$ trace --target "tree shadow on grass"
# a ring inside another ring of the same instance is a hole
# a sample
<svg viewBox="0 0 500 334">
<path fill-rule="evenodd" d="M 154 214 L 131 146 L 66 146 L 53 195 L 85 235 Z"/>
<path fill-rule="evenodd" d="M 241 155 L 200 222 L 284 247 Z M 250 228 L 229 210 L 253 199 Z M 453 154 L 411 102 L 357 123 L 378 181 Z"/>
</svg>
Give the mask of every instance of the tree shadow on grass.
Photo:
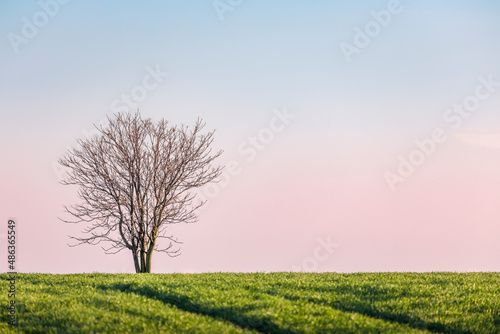
<svg viewBox="0 0 500 334">
<path fill-rule="evenodd" d="M 425 321 L 415 314 L 409 314 L 396 311 L 386 311 L 378 309 L 372 304 L 375 302 L 385 302 L 403 296 L 398 296 L 390 295 L 390 291 L 379 287 L 370 286 L 369 289 L 359 289 L 359 286 L 338 286 L 330 288 L 321 287 L 310 289 L 306 289 L 301 296 L 287 294 L 270 289 L 260 293 L 266 293 L 292 301 L 305 301 L 309 303 L 326 306 L 345 312 L 355 313 L 381 320 L 395 322 L 416 329 L 439 333 L 469 334 L 474 332 L 465 329 L 459 328 L 454 324 L 446 325 L 442 323 Z M 311 292 L 326 294 L 349 295 L 357 298 L 347 301 L 342 299 L 333 301 L 316 297 L 310 298 Z"/>
<path fill-rule="evenodd" d="M 281 328 L 266 317 L 262 316 L 252 316 L 244 314 L 254 308 L 248 305 L 244 306 L 226 307 L 215 307 L 194 302 L 189 297 L 172 292 L 160 292 L 148 286 L 140 286 L 129 284 L 114 284 L 110 286 L 99 286 L 100 289 L 107 290 L 114 290 L 127 293 L 132 293 L 163 302 L 165 304 L 174 306 L 181 310 L 192 313 L 211 317 L 220 320 L 230 322 L 239 327 L 265 333 L 290 334 L 295 333 L 294 331 Z"/>
</svg>

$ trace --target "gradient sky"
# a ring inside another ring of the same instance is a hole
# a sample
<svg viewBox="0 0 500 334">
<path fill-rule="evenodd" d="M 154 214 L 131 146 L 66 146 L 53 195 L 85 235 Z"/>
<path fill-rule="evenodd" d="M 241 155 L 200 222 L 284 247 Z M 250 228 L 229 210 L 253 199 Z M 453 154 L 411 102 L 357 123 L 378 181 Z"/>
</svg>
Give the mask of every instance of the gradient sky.
<svg viewBox="0 0 500 334">
<path fill-rule="evenodd" d="M 63 206 L 77 202 L 76 189 L 59 185 L 54 163 L 96 124 L 113 112 L 113 103 L 142 83 L 150 67 L 169 73 L 138 105 L 143 116 L 191 125 L 201 115 L 209 128 L 217 128 L 215 146 L 225 151 L 219 163 L 236 162 L 240 170 L 207 192 L 217 193 L 201 211 L 199 224 L 174 226 L 170 229 L 182 242 L 182 256 L 173 259 L 161 253 L 153 256 L 152 272 L 267 271 L 307 270 L 346 272 L 369 271 L 500 271 L 500 86 L 456 127 L 444 118 L 449 109 L 474 95 L 482 77 L 500 83 L 500 3 L 494 0 L 460 1 L 400 0 L 399 10 L 348 63 L 340 47 L 344 42 L 353 45 L 358 31 L 374 25 L 374 13 L 388 10 L 392 1 L 284 1 L 244 0 L 219 16 L 212 0 L 158 1 L 70 1 L 53 9 L 52 16 L 45 15 L 42 8 L 56 0 L 28 1 L 9 0 L 0 2 L 0 151 L 3 159 L 0 165 L 0 254 L 2 271 L 6 271 L 6 243 L 7 219 L 14 218 L 18 225 L 18 270 L 25 272 L 133 272 L 131 254 L 105 255 L 98 246 L 68 247 L 69 235 L 79 235 L 84 226 L 62 224 Z M 446 137 L 403 183 L 398 183 L 392 191 L 386 180 L 386 172 L 396 173 L 400 163 L 418 149 L 414 141 L 430 139 L 435 129 L 442 129 Z M 266 133 L 277 112 L 285 111 L 295 116 L 253 156 L 249 152 L 248 137 Z M 16 48 L 12 46 L 12 36 L 24 37 L 25 25 L 44 18 L 48 21 Z M 327 239 L 334 247 L 322 248 Z"/>
</svg>

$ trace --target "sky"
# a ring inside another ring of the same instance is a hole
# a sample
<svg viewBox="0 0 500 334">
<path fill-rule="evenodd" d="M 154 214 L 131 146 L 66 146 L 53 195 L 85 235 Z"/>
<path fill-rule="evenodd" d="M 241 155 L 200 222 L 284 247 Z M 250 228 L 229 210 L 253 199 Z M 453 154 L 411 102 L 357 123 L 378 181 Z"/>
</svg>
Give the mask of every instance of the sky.
<svg viewBox="0 0 500 334">
<path fill-rule="evenodd" d="M 325 271 L 342 272 L 403 271 L 500 271 L 500 2 L 492 0 L 316 1 L 213 0 L 157 1 L 6 0 L 0 3 L 0 219 L 0 269 L 7 272 L 7 223 L 10 218 L 17 223 L 17 270 L 23 272 L 62 273 L 97 272 L 134 272 L 132 258 L 126 250 L 116 255 L 106 255 L 99 246 L 68 247 L 72 242 L 68 235 L 81 236 L 85 225 L 62 223 L 64 205 L 78 203 L 77 189 L 59 184 L 62 176 L 57 160 L 80 139 L 95 133 L 92 127 L 116 112 L 139 109 L 144 117 L 167 120 L 173 124 L 192 124 L 201 116 L 209 129 L 216 129 L 214 148 L 225 150 L 218 163 L 227 167 L 219 183 L 200 189 L 200 195 L 209 201 L 199 212 L 199 223 L 168 227 L 182 241 L 180 257 L 172 258 L 159 252 L 153 256 L 152 271 L 158 273 L 187 272 Z"/>
</svg>

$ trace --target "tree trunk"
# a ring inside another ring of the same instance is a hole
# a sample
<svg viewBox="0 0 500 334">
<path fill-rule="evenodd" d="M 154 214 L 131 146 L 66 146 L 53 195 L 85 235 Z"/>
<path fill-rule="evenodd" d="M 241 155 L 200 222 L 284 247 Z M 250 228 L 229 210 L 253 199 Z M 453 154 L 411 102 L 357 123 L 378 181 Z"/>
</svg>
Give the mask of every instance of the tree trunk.
<svg viewBox="0 0 500 334">
<path fill-rule="evenodd" d="M 150 273 L 151 271 L 151 264 L 152 252 L 146 252 L 140 251 L 136 252 L 132 251 L 134 261 L 135 271 L 137 273 Z"/>
<path fill-rule="evenodd" d="M 154 240 L 147 245 L 144 241 L 136 247 L 132 248 L 133 255 L 135 268 L 136 273 L 151 273 L 151 264 L 152 254 L 154 250 L 156 239 L 156 233 L 154 236 Z"/>
<path fill-rule="evenodd" d="M 147 273 L 151 273 L 151 264 L 152 252 L 148 251 L 146 255 L 146 271 Z"/>
<path fill-rule="evenodd" d="M 153 239 L 150 243 L 146 253 L 146 272 L 150 273 L 151 271 L 151 261 L 153 252 L 155 247 L 156 239 L 156 232 L 153 237 Z"/>
<path fill-rule="evenodd" d="M 142 249 L 140 252 L 140 253 L 141 272 L 144 273 L 146 268 L 146 264 L 145 253 Z"/>
<path fill-rule="evenodd" d="M 140 264 L 137 257 L 137 252 L 133 250 L 132 251 L 134 262 L 135 269 L 136 273 L 140 273 L 141 271 Z"/>
</svg>

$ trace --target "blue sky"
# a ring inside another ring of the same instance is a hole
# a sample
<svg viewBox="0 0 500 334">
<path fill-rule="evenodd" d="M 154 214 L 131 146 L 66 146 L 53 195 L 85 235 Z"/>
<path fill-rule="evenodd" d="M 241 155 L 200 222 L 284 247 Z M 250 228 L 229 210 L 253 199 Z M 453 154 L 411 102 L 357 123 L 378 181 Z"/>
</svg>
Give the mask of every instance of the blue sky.
<svg viewBox="0 0 500 334">
<path fill-rule="evenodd" d="M 447 1 L 438 3 L 427 1 L 401 1 L 402 13 L 394 16 L 392 22 L 348 65 L 339 49 L 340 42 L 352 42 L 355 26 L 362 27 L 372 19 L 370 12 L 386 9 L 387 1 L 375 1 L 353 4 L 347 1 L 287 2 L 244 1 L 220 21 L 211 1 L 152 1 L 148 2 L 126 1 L 71 1 L 26 45 L 21 45 L 19 55 L 12 52 L 8 39 L 2 39 L 2 67 L 3 85 L 4 102 L 14 101 L 12 118 L 40 120 L 41 114 L 57 117 L 49 122 L 61 121 L 67 113 L 62 106 L 54 110 L 52 102 L 69 99 L 75 104 L 89 106 L 88 112 L 98 117 L 106 112 L 107 100 L 134 85 L 146 65 L 160 64 L 171 73 L 170 83 L 174 89 L 169 95 L 172 103 L 179 103 L 175 98 L 203 103 L 212 109 L 232 108 L 234 116 L 249 115 L 261 104 L 287 104 L 309 109 L 306 114 L 327 118 L 330 123 L 342 118 L 346 129 L 353 132 L 358 128 L 383 129 L 392 124 L 392 132 L 401 126 L 424 122 L 436 111 L 428 107 L 471 89 L 469 83 L 480 74 L 495 72 L 498 68 L 500 46 L 495 39 L 500 27 L 497 14 L 500 5 L 493 1 Z M 9 32 L 19 32 L 22 25 L 21 16 L 29 17 L 41 8 L 35 1 L 5 2 L 1 27 L 4 36 Z M 400 112 L 401 105 L 409 105 L 408 96 L 420 111 L 412 113 Z M 363 118 L 376 124 L 363 126 Z M 219 118 L 227 118 L 227 112 L 220 111 Z M 31 106 L 36 98 L 39 112 Z M 386 112 L 390 122 L 379 116 Z M 17 110 L 20 104 L 25 106 L 25 110 Z"/>
</svg>

